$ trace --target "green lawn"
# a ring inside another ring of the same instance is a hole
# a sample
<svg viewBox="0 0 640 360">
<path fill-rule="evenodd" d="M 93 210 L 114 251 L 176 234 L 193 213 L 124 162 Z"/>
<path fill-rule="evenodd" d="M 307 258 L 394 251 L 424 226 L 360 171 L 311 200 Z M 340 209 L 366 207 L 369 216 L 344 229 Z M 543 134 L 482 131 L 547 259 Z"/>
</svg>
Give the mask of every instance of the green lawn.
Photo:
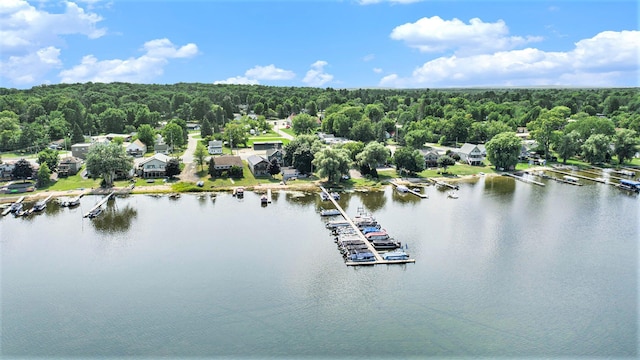
<svg viewBox="0 0 640 360">
<path fill-rule="evenodd" d="M 280 130 L 294 137 L 296 136 L 296 135 L 293 130 L 292 128 L 286 129 L 288 128 L 281 128 Z"/>
</svg>

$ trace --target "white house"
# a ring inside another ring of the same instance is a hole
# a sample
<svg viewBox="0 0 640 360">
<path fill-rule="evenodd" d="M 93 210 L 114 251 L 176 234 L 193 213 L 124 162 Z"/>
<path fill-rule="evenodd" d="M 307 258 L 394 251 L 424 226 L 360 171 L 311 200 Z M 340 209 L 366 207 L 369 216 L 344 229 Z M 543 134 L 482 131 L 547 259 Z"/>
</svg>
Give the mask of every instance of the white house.
<svg viewBox="0 0 640 360">
<path fill-rule="evenodd" d="M 486 151 L 484 145 L 480 144 L 478 145 L 466 143 L 456 152 L 460 155 L 460 160 L 469 164 L 470 165 L 482 165 L 486 155 Z"/>
<path fill-rule="evenodd" d="M 126 150 L 127 154 L 134 156 L 140 156 L 144 155 L 147 151 L 147 146 L 142 142 L 138 139 L 135 140 L 135 141 L 131 143 L 126 146 Z"/>
<path fill-rule="evenodd" d="M 150 178 L 165 177 L 165 168 L 167 163 L 171 158 L 164 154 L 160 153 L 156 153 L 151 157 L 145 159 L 138 163 L 137 170 L 137 175 L 144 178 Z"/>
<path fill-rule="evenodd" d="M 222 151 L 223 144 L 222 141 L 216 140 L 212 140 L 214 141 L 209 141 L 208 146 L 208 152 L 213 155 L 216 154 L 220 154 L 224 153 Z"/>
</svg>

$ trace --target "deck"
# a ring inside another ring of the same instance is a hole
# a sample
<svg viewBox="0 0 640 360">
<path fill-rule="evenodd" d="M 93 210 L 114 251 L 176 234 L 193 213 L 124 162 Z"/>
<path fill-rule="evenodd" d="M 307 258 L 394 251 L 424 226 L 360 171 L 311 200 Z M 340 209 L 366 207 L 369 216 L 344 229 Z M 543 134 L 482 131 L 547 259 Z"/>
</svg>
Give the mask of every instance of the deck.
<svg viewBox="0 0 640 360">
<path fill-rule="evenodd" d="M 324 187 L 320 186 L 321 191 L 326 194 L 335 207 L 354 230 L 358 237 L 366 244 L 368 249 L 374 256 L 376 260 L 372 261 L 361 262 L 347 261 L 344 263 L 348 266 L 367 266 L 381 264 L 394 264 L 415 263 L 415 259 L 397 260 L 385 260 L 364 235 L 358 228 L 350 217 L 346 213 L 339 204 L 330 194 Z"/>
</svg>

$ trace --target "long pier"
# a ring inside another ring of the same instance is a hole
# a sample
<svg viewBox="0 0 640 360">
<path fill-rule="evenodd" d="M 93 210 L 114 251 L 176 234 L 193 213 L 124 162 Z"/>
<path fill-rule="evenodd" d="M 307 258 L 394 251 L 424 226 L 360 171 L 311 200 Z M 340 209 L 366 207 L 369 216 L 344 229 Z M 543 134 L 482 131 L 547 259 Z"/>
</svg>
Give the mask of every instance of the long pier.
<svg viewBox="0 0 640 360">
<path fill-rule="evenodd" d="M 92 212 L 103 205 L 104 204 L 116 193 L 116 191 L 112 191 L 111 193 L 107 195 L 101 200 L 85 214 L 84 213 L 83 217 L 89 217 Z"/>
<path fill-rule="evenodd" d="M 575 177 L 581 179 L 597 182 L 605 184 L 613 185 L 617 185 L 602 179 L 598 179 L 589 177 L 583 175 L 570 173 L 562 171 L 555 169 L 550 169 L 546 170 L 549 171 L 564 175 Z M 557 179 L 557 181 L 563 182 L 575 185 L 575 183 L 570 182 L 562 180 L 563 179 Z"/>
<path fill-rule="evenodd" d="M 415 191 L 412 189 L 408 187 L 407 188 L 407 192 L 417 196 L 423 199 L 428 199 L 428 195 Z M 390 181 L 391 184 L 397 188 L 400 185 L 392 181 Z"/>
<path fill-rule="evenodd" d="M 359 229 L 352 220 L 346 213 L 339 204 L 330 194 L 324 187 L 320 186 L 321 191 L 326 194 L 328 199 L 332 202 L 335 207 L 354 230 L 357 235 L 366 245 L 368 249 L 374 256 L 376 260 L 372 261 L 361 262 L 347 261 L 344 263 L 348 266 L 375 265 L 378 264 L 392 264 L 415 263 L 415 259 L 397 260 L 385 260 Z"/>
<path fill-rule="evenodd" d="M 459 186 L 457 185 L 453 185 L 446 182 L 437 180 L 435 179 L 431 179 L 430 181 L 439 186 L 442 186 L 447 187 L 454 190 L 458 190 L 459 188 Z"/>
<path fill-rule="evenodd" d="M 541 186 L 545 186 L 545 184 L 534 180 L 525 178 L 521 176 L 518 176 L 514 174 L 510 173 L 505 173 L 502 175 L 511 177 L 526 183 L 529 183 Z"/>
</svg>

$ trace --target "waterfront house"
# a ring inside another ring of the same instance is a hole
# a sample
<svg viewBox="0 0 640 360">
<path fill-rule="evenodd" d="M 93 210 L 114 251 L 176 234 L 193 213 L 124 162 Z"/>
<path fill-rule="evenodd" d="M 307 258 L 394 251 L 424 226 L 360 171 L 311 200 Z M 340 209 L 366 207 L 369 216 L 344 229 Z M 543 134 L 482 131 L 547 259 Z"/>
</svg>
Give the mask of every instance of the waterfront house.
<svg viewBox="0 0 640 360">
<path fill-rule="evenodd" d="M 270 162 L 275 158 L 280 166 L 282 166 L 283 162 L 283 151 L 279 149 L 270 149 L 266 151 L 266 153 L 267 161 Z"/>
<path fill-rule="evenodd" d="M 215 166 L 213 167 L 217 170 L 224 171 L 231 169 L 232 166 L 241 167 L 243 166 L 242 160 L 240 156 L 230 155 L 223 155 L 214 158 Z"/>
<path fill-rule="evenodd" d="M 208 150 L 209 154 L 214 155 L 218 155 L 223 153 L 223 145 L 222 141 L 218 140 L 213 140 L 208 142 Z"/>
<path fill-rule="evenodd" d="M 159 153 L 154 154 L 154 155 L 139 162 L 137 166 L 137 175 L 143 178 L 156 178 L 165 176 L 165 171 L 166 165 L 171 158 L 165 154 Z"/>
<path fill-rule="evenodd" d="M 4 162 L 0 164 L 0 179 L 11 179 L 13 170 L 15 167 L 15 162 L 17 161 L 4 161 Z"/>
<path fill-rule="evenodd" d="M 425 167 L 428 168 L 434 168 L 438 166 L 437 164 L 437 160 L 442 156 L 437 150 L 433 149 L 426 150 L 422 149 L 419 150 L 425 161 Z"/>
<path fill-rule="evenodd" d="M 282 167 L 281 169 L 281 173 L 284 181 L 285 181 L 292 178 L 296 178 L 300 177 L 300 174 L 297 169 L 296 169 L 292 167 Z"/>
<path fill-rule="evenodd" d="M 254 176 L 268 176 L 269 174 L 268 168 L 269 162 L 261 156 L 257 155 L 252 155 L 247 158 L 248 167 Z"/>
<path fill-rule="evenodd" d="M 58 172 L 57 170 L 59 176 L 71 176 L 77 174 L 81 168 L 83 164 L 82 159 L 75 157 L 72 156 L 61 159 L 58 165 Z"/>
<path fill-rule="evenodd" d="M 147 151 L 147 146 L 142 142 L 138 139 L 135 140 L 135 141 L 131 143 L 126 146 L 126 151 L 129 155 L 138 157 L 144 155 Z"/>
<path fill-rule="evenodd" d="M 461 148 L 457 150 L 461 161 L 466 163 L 470 165 L 483 165 L 484 158 L 486 154 L 485 146 L 481 144 L 477 145 L 468 143 L 465 143 Z"/>
</svg>

